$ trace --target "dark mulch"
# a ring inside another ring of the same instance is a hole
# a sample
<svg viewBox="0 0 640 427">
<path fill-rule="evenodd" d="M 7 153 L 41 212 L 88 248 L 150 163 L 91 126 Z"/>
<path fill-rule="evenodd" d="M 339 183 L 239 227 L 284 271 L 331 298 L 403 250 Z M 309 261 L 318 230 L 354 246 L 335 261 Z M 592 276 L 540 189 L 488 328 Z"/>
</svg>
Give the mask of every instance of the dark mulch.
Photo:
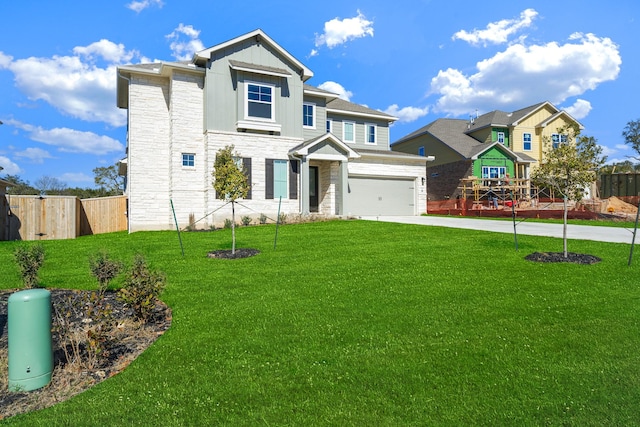
<svg viewBox="0 0 640 427">
<path fill-rule="evenodd" d="M 594 264 L 600 262 L 601 258 L 591 255 L 568 252 L 566 259 L 563 252 L 535 252 L 525 257 L 525 259 L 534 262 L 551 263 L 566 262 L 580 264 Z"/>
<path fill-rule="evenodd" d="M 164 303 L 157 301 L 151 317 L 145 324 L 135 320 L 133 309 L 118 300 L 116 292 L 106 292 L 101 302 L 110 308 L 112 318 L 117 326 L 111 335 L 103 355 L 97 363 L 89 369 L 85 367 L 80 368 L 68 365 L 56 328 L 56 322 L 53 321 L 52 341 L 54 361 L 54 370 L 50 384 L 41 389 L 29 392 L 8 392 L 6 386 L 0 390 L 0 420 L 18 414 L 47 407 L 67 399 L 122 371 L 127 366 L 170 327 L 172 319 L 171 311 Z M 51 289 L 52 318 L 57 312 L 66 315 L 71 328 L 81 331 L 92 323 L 86 314 L 88 305 L 91 300 L 91 292 L 71 290 Z M 17 290 L 0 290 L 0 354 L 5 362 L 8 348 L 8 297 Z M 7 375 L 7 365 L 0 368 L 0 375 Z"/>
<path fill-rule="evenodd" d="M 238 259 L 250 257 L 254 256 L 260 253 L 260 251 L 256 249 L 246 248 L 240 248 L 235 250 L 235 253 L 232 253 L 232 250 L 218 250 L 207 253 L 209 258 L 234 259 Z"/>
</svg>

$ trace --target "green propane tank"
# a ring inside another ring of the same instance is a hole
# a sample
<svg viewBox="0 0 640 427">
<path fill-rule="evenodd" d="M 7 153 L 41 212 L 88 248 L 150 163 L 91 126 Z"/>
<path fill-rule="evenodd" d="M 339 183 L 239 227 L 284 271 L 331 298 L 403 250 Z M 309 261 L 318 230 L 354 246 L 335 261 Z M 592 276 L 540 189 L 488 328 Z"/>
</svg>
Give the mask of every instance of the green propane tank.
<svg viewBox="0 0 640 427">
<path fill-rule="evenodd" d="M 8 300 L 8 387 L 10 391 L 31 391 L 45 386 L 51 381 L 53 366 L 53 358 L 51 328 L 51 293 L 44 289 L 30 289 L 13 293 Z"/>
</svg>

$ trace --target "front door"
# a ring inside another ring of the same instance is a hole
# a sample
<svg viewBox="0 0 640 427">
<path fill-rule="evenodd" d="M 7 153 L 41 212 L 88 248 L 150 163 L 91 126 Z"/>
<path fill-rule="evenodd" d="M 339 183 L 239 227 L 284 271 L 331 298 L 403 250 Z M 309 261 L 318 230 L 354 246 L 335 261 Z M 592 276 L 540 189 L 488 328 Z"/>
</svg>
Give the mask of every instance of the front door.
<svg viewBox="0 0 640 427">
<path fill-rule="evenodd" d="M 309 206 L 310 212 L 318 213 L 319 209 L 319 199 L 318 194 L 319 190 L 318 181 L 318 166 L 309 166 Z"/>
</svg>

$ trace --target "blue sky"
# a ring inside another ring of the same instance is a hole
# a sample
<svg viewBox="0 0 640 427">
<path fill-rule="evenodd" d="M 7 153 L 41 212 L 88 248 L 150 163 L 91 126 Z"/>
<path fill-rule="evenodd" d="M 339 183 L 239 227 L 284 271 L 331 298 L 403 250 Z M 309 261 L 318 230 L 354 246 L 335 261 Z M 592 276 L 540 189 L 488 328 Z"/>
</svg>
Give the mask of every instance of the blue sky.
<svg viewBox="0 0 640 427">
<path fill-rule="evenodd" d="M 389 113 L 399 118 L 390 131 L 392 142 L 440 117 L 468 118 L 472 114 L 496 110 L 512 111 L 546 100 L 568 111 L 585 126 L 583 133 L 596 138 L 610 161 L 623 161 L 633 153 L 620 134 L 628 121 L 640 119 L 640 49 L 640 1 L 621 0 L 614 3 L 586 0 L 520 2 L 496 0 L 490 2 L 410 0 L 353 2 L 349 0 L 316 2 L 246 1 L 239 8 L 233 1 L 141 0 L 45 1 L 4 1 L 0 18 L 0 122 L 0 163 L 2 174 L 16 174 L 33 184 L 41 176 L 55 177 L 71 187 L 93 187 L 93 168 L 112 165 L 126 155 L 126 112 L 115 105 L 116 67 L 121 64 L 190 59 L 193 52 L 229 40 L 259 27 L 315 73 L 307 83 L 340 93 L 347 100 Z"/>
</svg>

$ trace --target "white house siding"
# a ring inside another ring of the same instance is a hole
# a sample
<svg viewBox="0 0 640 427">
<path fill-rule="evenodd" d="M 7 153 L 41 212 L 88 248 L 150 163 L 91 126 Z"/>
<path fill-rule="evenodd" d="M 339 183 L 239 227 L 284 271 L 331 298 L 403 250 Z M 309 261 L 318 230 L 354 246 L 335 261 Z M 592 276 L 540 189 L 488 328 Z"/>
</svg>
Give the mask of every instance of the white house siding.
<svg viewBox="0 0 640 427">
<path fill-rule="evenodd" d="M 205 134 L 208 156 L 207 170 L 212 172 L 216 154 L 219 149 L 231 144 L 241 157 L 251 158 L 252 165 L 251 200 L 240 200 L 236 207 L 236 222 L 243 216 L 250 216 L 256 220 L 262 213 L 273 220 L 277 218 L 280 199 L 266 199 L 266 174 L 265 167 L 266 159 L 272 159 L 289 160 L 288 151 L 293 147 L 301 143 L 302 139 L 247 133 L 209 131 Z M 210 172 L 207 176 L 207 184 L 206 199 L 207 213 L 214 213 L 208 217 L 209 222 L 218 225 L 223 224 L 225 219 L 231 219 L 231 206 L 216 198 Z M 298 199 L 283 199 L 280 208 L 280 212 L 289 215 L 300 213 L 300 190 L 298 187 Z"/>
<path fill-rule="evenodd" d="M 205 196 L 207 176 L 212 170 L 207 171 L 207 153 L 204 146 L 203 125 L 203 89 L 204 79 L 202 75 L 174 72 L 171 83 L 171 169 L 170 196 L 174 206 L 177 220 L 180 227 L 186 227 L 189 223 L 189 217 L 191 213 L 197 221 L 204 216 L 206 211 Z M 195 167 L 182 167 L 182 153 L 194 153 Z M 196 227 L 201 228 L 204 224 L 198 223 Z"/>
<path fill-rule="evenodd" d="M 170 228 L 172 222 L 170 206 L 170 165 L 171 161 L 170 142 L 170 121 L 168 104 L 169 94 L 169 81 L 165 78 L 138 75 L 132 76 L 129 89 L 128 170 L 127 194 L 129 199 L 128 214 L 130 231 Z"/>
</svg>

